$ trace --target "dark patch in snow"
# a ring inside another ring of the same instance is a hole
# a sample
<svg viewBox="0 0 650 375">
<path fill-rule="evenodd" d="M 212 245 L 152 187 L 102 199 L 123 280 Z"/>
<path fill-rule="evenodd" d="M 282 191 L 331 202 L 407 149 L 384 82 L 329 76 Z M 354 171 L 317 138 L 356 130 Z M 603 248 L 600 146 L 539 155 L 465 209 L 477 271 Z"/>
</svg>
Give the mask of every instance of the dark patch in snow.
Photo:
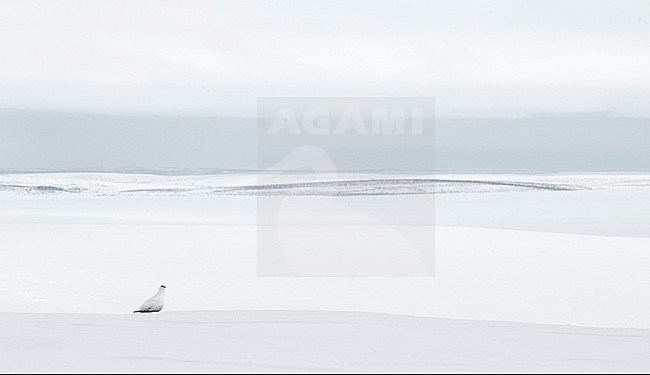
<svg viewBox="0 0 650 375">
<path fill-rule="evenodd" d="M 461 180 L 422 179 L 388 179 L 374 180 L 363 180 L 333 181 L 277 184 L 240 186 L 217 188 L 213 190 L 213 194 L 230 195 L 249 195 L 272 196 L 278 195 L 295 196 L 309 195 L 332 196 L 397 195 L 430 194 L 475 191 L 477 187 L 483 187 L 482 191 L 491 191 L 495 187 L 504 187 L 510 190 L 533 190 L 566 191 L 581 190 L 585 187 L 578 186 L 544 183 L 499 181 Z"/>
<path fill-rule="evenodd" d="M 0 191 L 23 191 L 33 193 L 78 193 L 84 190 L 80 188 L 66 188 L 54 186 L 44 185 L 28 185 L 6 184 L 0 184 Z"/>
</svg>

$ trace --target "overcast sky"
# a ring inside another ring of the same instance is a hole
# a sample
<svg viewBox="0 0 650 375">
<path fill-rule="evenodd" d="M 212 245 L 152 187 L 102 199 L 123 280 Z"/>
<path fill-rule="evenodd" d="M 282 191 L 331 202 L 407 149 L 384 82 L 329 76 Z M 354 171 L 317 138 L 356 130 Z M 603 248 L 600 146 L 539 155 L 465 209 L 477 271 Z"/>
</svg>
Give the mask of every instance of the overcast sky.
<svg viewBox="0 0 650 375">
<path fill-rule="evenodd" d="M 571 112 L 597 112 L 616 117 L 650 118 L 650 1 L 192 1 L 43 1 L 5 0 L 0 3 L 0 110 L 3 114 L 0 167 L 17 167 L 25 150 L 16 138 L 29 116 L 41 119 L 32 126 L 48 124 L 42 114 L 54 110 L 69 126 L 79 112 L 108 116 L 137 116 L 122 124 L 149 116 L 176 116 L 254 119 L 258 96 L 340 96 L 435 97 L 437 118 L 509 119 Z M 38 150 L 30 150 L 31 166 L 46 164 L 51 155 L 38 160 Z M 69 148 L 89 140 L 78 138 L 64 142 Z M 137 158 L 131 164 L 146 164 Z M 100 159 L 86 161 L 94 166 Z M 179 164 L 193 164 L 189 159 Z"/>
<path fill-rule="evenodd" d="M 316 1 L 60 1 L 0 1 L 0 107 L 139 112 L 201 112 L 224 116 L 252 116 L 256 96 L 436 96 L 439 116 L 513 117 L 535 112 L 613 111 L 622 114 L 650 116 L 650 3 L 646 1 Z"/>
</svg>

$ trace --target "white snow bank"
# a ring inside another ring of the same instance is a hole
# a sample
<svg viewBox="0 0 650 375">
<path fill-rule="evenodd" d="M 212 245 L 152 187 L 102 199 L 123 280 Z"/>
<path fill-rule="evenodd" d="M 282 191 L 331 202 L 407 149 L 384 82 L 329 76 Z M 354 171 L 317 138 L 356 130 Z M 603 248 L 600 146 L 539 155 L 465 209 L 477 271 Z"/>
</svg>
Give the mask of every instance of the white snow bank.
<svg viewBox="0 0 650 375">
<path fill-rule="evenodd" d="M 166 311 L 231 309 L 254 310 L 274 309 L 345 310 L 384 312 L 435 317 L 521 321 L 607 327 L 650 328 L 650 272 L 650 239 L 575 235 L 487 229 L 436 227 L 435 277 L 359 278 L 350 277 L 332 278 L 261 278 L 257 276 L 257 229 L 252 227 L 100 225 L 22 225 L 0 224 L 0 237 L 4 240 L 0 268 L 0 311 L 122 313 L 132 311 L 162 283 L 168 286 Z M 365 241 L 380 248 L 382 236 L 372 236 L 372 230 L 381 231 L 382 227 L 366 228 L 304 226 L 282 228 L 281 234 L 289 236 L 294 249 L 310 249 L 314 246 L 340 246 L 339 240 L 360 229 L 367 234 Z"/>
<path fill-rule="evenodd" d="M 212 311 L 132 315 L 18 314 L 0 313 L 0 372 L 203 372 L 462 372 L 647 372 L 650 368 L 650 332 L 645 330 L 601 329 L 480 321 L 463 321 L 361 313 L 292 311 Z"/>
</svg>

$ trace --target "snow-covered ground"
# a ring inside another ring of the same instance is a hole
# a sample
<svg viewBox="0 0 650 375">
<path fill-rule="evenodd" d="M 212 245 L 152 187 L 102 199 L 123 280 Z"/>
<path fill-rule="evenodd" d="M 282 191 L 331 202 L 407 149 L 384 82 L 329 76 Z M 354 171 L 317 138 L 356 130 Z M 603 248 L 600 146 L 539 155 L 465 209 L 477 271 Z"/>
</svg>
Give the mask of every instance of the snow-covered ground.
<svg viewBox="0 0 650 375">
<path fill-rule="evenodd" d="M 0 313 L 0 372 L 184 372 L 293 372 L 473 372 L 646 372 L 650 367 L 650 331 L 627 329 L 601 329 L 483 321 L 463 321 L 363 313 L 302 311 L 206 311 L 163 313 L 156 315 L 24 314 Z"/>
<path fill-rule="evenodd" d="M 610 371 L 648 369 L 648 332 L 650 325 L 650 228 L 644 220 L 650 210 L 650 175 L 441 175 L 384 173 L 276 174 L 157 175 L 84 173 L 0 174 L 0 312 L 15 312 L 0 317 L 0 370 L 108 368 L 115 370 L 137 368 L 263 370 L 303 369 L 324 370 L 539 370 Z M 269 230 L 289 247 L 287 262 L 311 271 L 326 263 L 305 264 L 303 248 L 330 256 L 328 249 L 348 250 L 354 243 L 354 260 L 379 260 L 399 277 L 369 277 L 354 267 L 348 277 L 258 277 L 258 240 Z M 391 232 L 434 249 L 434 275 L 403 256 L 415 250 L 397 245 Z M 168 285 L 165 314 L 140 317 L 127 315 L 155 291 L 160 283 Z M 41 361 L 18 361 L 26 343 L 40 338 Z M 342 313 L 308 313 L 303 310 L 374 312 L 421 316 L 417 318 Z M 135 339 L 139 330 L 163 340 L 151 347 Z M 64 353 L 51 346 L 61 341 L 80 348 L 78 353 Z M 285 338 L 288 345 L 270 349 L 283 333 L 296 331 Z M 269 212 L 265 200 L 282 200 L 276 211 Z M 520 323 L 488 323 L 483 320 L 563 325 L 553 327 Z M 113 341 L 99 342 L 107 331 L 116 332 Z M 616 328 L 612 330 L 573 328 L 564 325 Z M 176 340 L 189 344 L 175 355 Z M 272 225 L 259 218 L 272 214 Z M 304 312 L 259 312 L 267 310 L 292 310 Z M 218 309 L 223 312 L 180 312 Z M 76 368 L 72 362 L 85 357 Z"/>
</svg>

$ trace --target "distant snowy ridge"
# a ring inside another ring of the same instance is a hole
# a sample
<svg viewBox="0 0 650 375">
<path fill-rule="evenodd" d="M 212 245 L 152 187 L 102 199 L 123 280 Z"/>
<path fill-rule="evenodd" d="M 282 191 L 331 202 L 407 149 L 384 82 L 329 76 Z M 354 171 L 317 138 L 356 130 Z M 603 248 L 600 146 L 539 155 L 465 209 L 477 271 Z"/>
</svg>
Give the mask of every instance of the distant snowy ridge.
<svg viewBox="0 0 650 375">
<path fill-rule="evenodd" d="M 352 180 L 308 182 L 230 186 L 182 187 L 159 187 L 131 189 L 117 189 L 111 192 L 103 191 L 95 191 L 91 188 L 85 188 L 65 186 L 0 184 L 0 191 L 8 191 L 30 193 L 83 193 L 109 195 L 248 195 L 273 196 L 305 196 L 309 195 L 324 196 L 392 195 L 427 194 L 444 193 L 477 192 L 524 190 L 541 190 L 560 191 L 583 190 L 584 187 L 575 185 L 528 182 L 503 181 L 455 180 L 425 179 L 369 179 L 367 180 Z"/>
<path fill-rule="evenodd" d="M 246 174 L 174 176 L 102 173 L 53 173 L 47 174 L 10 174 L 0 175 L 0 193 L 19 194 L 82 194 L 92 196 L 169 196 L 224 195 L 293 196 L 360 196 L 492 192 L 543 191 L 572 191 L 621 186 L 650 186 L 650 176 L 642 175 L 576 175 L 572 176 L 532 175 L 405 175 L 371 173 L 275 174 L 266 175 Z"/>
</svg>

